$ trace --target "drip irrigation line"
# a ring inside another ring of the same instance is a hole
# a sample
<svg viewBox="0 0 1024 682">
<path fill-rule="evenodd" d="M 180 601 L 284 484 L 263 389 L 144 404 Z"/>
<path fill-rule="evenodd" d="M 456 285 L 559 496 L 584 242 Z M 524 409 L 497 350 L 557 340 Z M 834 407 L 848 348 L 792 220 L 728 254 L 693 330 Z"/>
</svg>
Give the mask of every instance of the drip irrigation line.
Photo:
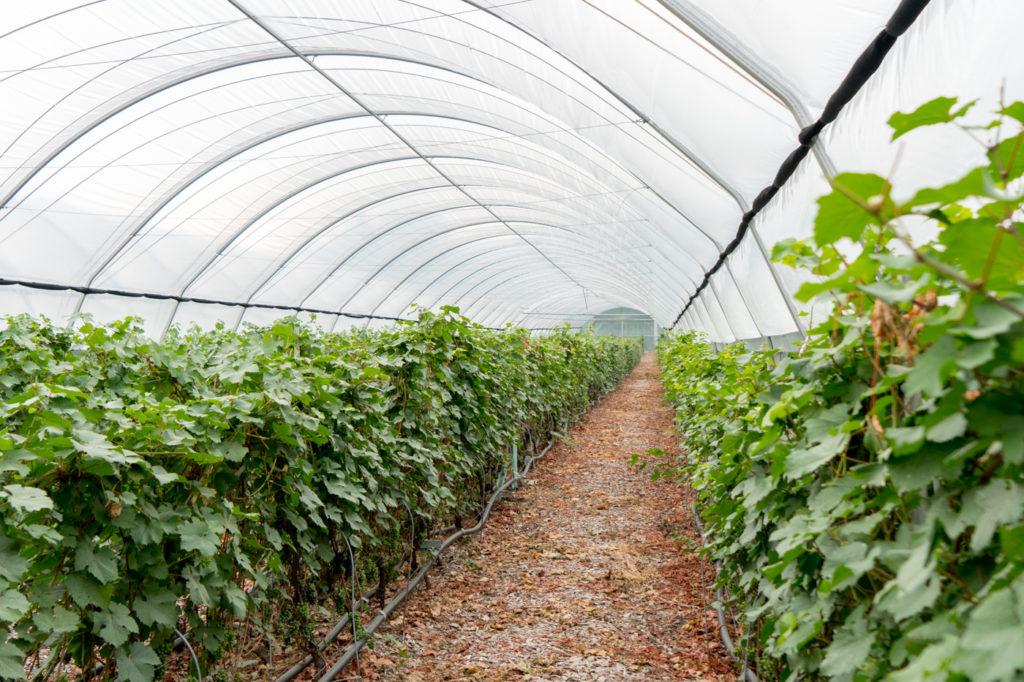
<svg viewBox="0 0 1024 682">
<path fill-rule="evenodd" d="M 835 120 L 848 102 L 854 97 L 877 70 L 899 37 L 913 24 L 930 0 L 902 0 L 883 29 L 860 55 L 828 101 L 819 118 L 801 130 L 798 136 L 799 145 L 781 164 L 771 184 L 763 189 L 754 199 L 749 210 L 743 215 L 734 237 L 720 253 L 715 263 L 704 275 L 703 279 L 668 329 L 673 329 L 701 293 L 709 284 L 712 276 L 724 265 L 727 258 L 740 244 L 750 229 L 754 219 L 789 180 L 808 153 L 824 128 Z"/>
<path fill-rule="evenodd" d="M 188 650 L 196 669 L 196 677 L 199 682 L 203 682 L 202 671 L 198 658 L 195 651 L 184 635 L 177 628 L 173 628 L 175 634 Z"/>
<path fill-rule="evenodd" d="M 739 659 L 727 627 L 727 622 L 723 607 L 724 599 L 723 588 L 719 587 L 715 589 L 717 603 L 715 608 L 719 625 L 719 632 L 720 638 L 729 656 L 733 662 L 741 666 L 742 679 L 746 682 L 759 682 L 757 675 L 746 666 L 746 652 L 743 660 Z M 696 505 L 691 502 L 691 509 L 695 523 L 701 536 L 701 543 L 703 547 L 704 528 L 696 509 Z M 717 577 L 721 571 L 719 561 L 713 561 Z"/>
<path fill-rule="evenodd" d="M 316 646 L 321 653 L 347 628 L 351 619 L 351 614 L 347 613 L 339 621 L 325 636 L 322 642 Z M 306 656 L 273 681 L 275 682 L 290 682 L 314 661 L 311 653 Z M 361 608 L 363 604 L 369 604 L 379 586 L 375 585 L 364 593 L 355 603 Z"/>
<path fill-rule="evenodd" d="M 365 628 L 363 636 L 351 643 L 339 659 L 324 675 L 319 678 L 318 682 L 332 682 L 358 654 L 358 652 L 376 631 L 406 599 L 426 576 L 428 572 L 443 552 L 453 544 L 464 537 L 480 532 L 486 523 L 495 504 L 506 490 L 516 484 L 528 474 L 534 463 L 544 457 L 553 447 L 555 440 L 553 432 L 552 439 L 540 454 L 526 457 L 522 472 L 517 471 L 492 493 L 478 523 L 472 527 L 459 530 L 445 539 L 408 584 L 396 595 L 386 605 Z M 274 682 L 288 682 L 291 678 L 284 680 L 280 678 Z"/>
</svg>

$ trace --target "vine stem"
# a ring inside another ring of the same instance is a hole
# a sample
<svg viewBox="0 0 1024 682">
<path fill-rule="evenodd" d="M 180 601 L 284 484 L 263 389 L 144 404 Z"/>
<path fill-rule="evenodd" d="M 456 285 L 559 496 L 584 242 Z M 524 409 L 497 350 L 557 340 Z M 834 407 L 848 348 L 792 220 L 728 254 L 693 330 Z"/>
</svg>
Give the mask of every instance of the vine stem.
<svg viewBox="0 0 1024 682">
<path fill-rule="evenodd" d="M 905 245 L 911 250 L 916 260 L 921 263 L 927 265 L 943 275 L 955 281 L 971 291 L 976 292 L 991 302 L 1024 319 L 1024 311 L 1004 299 L 998 297 L 985 290 L 983 282 L 973 282 L 955 270 L 923 253 L 916 248 L 901 227 L 899 231 L 893 229 L 893 234 Z"/>
</svg>

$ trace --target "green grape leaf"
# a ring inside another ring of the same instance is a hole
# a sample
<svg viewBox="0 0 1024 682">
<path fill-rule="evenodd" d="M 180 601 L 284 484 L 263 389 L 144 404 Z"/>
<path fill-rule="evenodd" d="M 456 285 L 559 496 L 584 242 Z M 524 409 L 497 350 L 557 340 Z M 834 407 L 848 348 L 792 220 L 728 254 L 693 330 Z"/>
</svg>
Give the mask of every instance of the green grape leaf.
<svg viewBox="0 0 1024 682">
<path fill-rule="evenodd" d="M 209 557 L 216 555 L 220 547 L 218 534 L 214 533 L 207 522 L 197 520 L 191 520 L 181 525 L 178 530 L 181 540 L 181 548 L 186 551 L 198 551 L 201 555 Z"/>
<path fill-rule="evenodd" d="M 118 682 L 152 682 L 156 669 L 161 663 L 159 656 L 147 644 L 140 642 L 134 642 L 126 649 L 120 646 L 115 654 L 118 666 Z"/>
<path fill-rule="evenodd" d="M 31 610 L 31 604 L 25 596 L 15 589 L 9 589 L 0 593 L 0 621 L 8 623 L 13 623 L 19 620 Z"/>
<path fill-rule="evenodd" d="M 1017 101 L 998 111 L 997 113 L 1009 116 L 1024 124 L 1024 102 Z"/>
<path fill-rule="evenodd" d="M 53 502 L 43 490 L 33 487 L 28 487 L 16 484 L 10 484 L 3 487 L 4 496 L 12 507 L 26 513 L 46 509 L 53 509 Z"/>
<path fill-rule="evenodd" d="M 837 630 L 823 660 L 821 670 L 825 675 L 832 676 L 846 675 L 855 671 L 862 665 L 868 656 L 876 638 L 867 632 L 867 623 L 863 614 L 864 607 L 860 607 L 846 619 L 845 624 Z"/>
<path fill-rule="evenodd" d="M 1020 679 L 1019 673 L 1024 672 L 1024 649 L 1021 645 L 1021 637 L 1024 632 L 1024 610 L 1017 606 L 1024 595 L 1024 588 L 1019 587 L 1015 590 L 1007 589 L 994 592 L 981 601 L 970 613 L 958 652 L 957 663 L 964 666 L 964 671 L 972 681 L 984 682 Z M 1017 583 L 1024 582 L 1019 577 Z"/>
<path fill-rule="evenodd" d="M 920 190 L 909 200 L 898 208 L 901 213 L 906 213 L 909 209 L 934 204 L 945 206 L 958 203 L 969 197 L 978 197 L 987 195 L 986 188 L 990 183 L 990 170 L 985 167 L 979 167 L 970 171 L 960 179 L 937 188 L 924 188 Z M 957 215 L 953 217 L 952 221 L 946 216 L 948 212 L 932 216 L 948 225 L 954 225 L 958 222 L 956 218 L 961 216 Z"/>
<path fill-rule="evenodd" d="M 4 642 L 0 644 L 0 678 L 16 680 L 22 680 L 26 679 L 23 662 L 25 655 L 17 646 L 10 642 Z"/>
<path fill-rule="evenodd" d="M 104 589 L 102 584 L 90 575 L 82 573 L 74 573 L 69 575 L 64 579 L 63 584 L 73 601 L 81 607 L 90 606 L 104 606 L 110 602 L 109 591 Z"/>
<path fill-rule="evenodd" d="M 1024 524 L 1019 524 L 1015 526 L 1003 528 L 999 530 L 1000 548 L 1004 556 L 1013 561 L 1019 562 L 1024 561 Z"/>
<path fill-rule="evenodd" d="M 44 631 L 51 633 L 68 633 L 77 630 L 81 622 L 79 616 L 74 612 L 59 605 L 55 605 L 52 610 L 46 609 L 41 609 L 34 614 L 33 621 L 37 627 Z"/>
<path fill-rule="evenodd" d="M 110 549 L 106 547 L 97 548 L 92 540 L 82 539 L 77 546 L 75 556 L 75 569 L 79 571 L 86 570 L 96 578 L 99 582 L 104 584 L 112 582 L 117 578 L 119 573 L 118 564 L 118 559 Z"/>
<path fill-rule="evenodd" d="M 21 545 L 13 539 L 5 536 L 0 536 L 0 576 L 16 583 L 20 581 L 25 572 L 29 569 L 29 561 L 21 557 L 20 553 Z"/>
<path fill-rule="evenodd" d="M 785 460 L 785 475 L 791 479 L 797 478 L 816 469 L 843 452 L 849 442 L 849 434 L 838 433 L 833 435 L 826 436 L 821 442 L 813 446 L 793 449 L 787 456 Z"/>
<path fill-rule="evenodd" d="M 177 597 L 174 593 L 168 590 L 159 590 L 154 593 L 150 592 L 136 600 L 134 604 L 134 610 L 140 622 L 149 625 L 161 625 L 169 628 L 175 626 L 179 613 L 179 609 L 176 603 Z"/>
<path fill-rule="evenodd" d="M 1012 289 L 1016 285 L 1024 281 L 1024 246 L 998 226 L 993 218 L 984 217 L 957 222 L 943 230 L 939 238 L 940 243 L 946 246 L 945 258 L 956 265 L 972 281 L 979 281 L 987 270 L 986 288 L 996 290 Z"/>
<path fill-rule="evenodd" d="M 939 338 L 935 343 L 920 354 L 917 359 L 914 367 L 906 376 L 903 386 L 904 390 L 908 395 L 920 392 L 927 396 L 934 397 L 943 395 L 945 382 L 956 372 L 956 358 L 957 350 L 956 343 L 952 337 L 947 335 Z"/>
<path fill-rule="evenodd" d="M 965 115 L 977 100 L 971 101 L 955 110 L 952 109 L 959 99 L 947 97 L 938 97 L 923 104 L 913 111 L 908 113 L 896 112 L 890 117 L 888 124 L 894 131 L 891 139 L 895 140 L 907 133 L 920 127 L 942 123 L 947 123 Z"/>
<path fill-rule="evenodd" d="M 978 488 L 973 488 L 965 494 L 962 514 L 967 523 L 974 526 L 970 546 L 973 552 L 981 551 L 990 544 L 999 526 L 1008 523 L 1021 521 L 1024 516 L 1024 486 L 1007 479 L 998 479 Z"/>
<path fill-rule="evenodd" d="M 828 194 L 818 199 L 819 210 L 814 224 L 814 237 L 819 247 L 831 244 L 846 236 L 855 241 L 859 240 L 866 226 L 874 221 L 874 216 L 860 203 L 866 204 L 870 198 L 881 195 L 887 191 L 887 181 L 880 176 L 872 174 L 842 173 L 833 178 L 832 182 L 834 189 Z M 856 202 L 851 196 L 857 198 L 861 203 Z"/>
<path fill-rule="evenodd" d="M 139 628 L 126 605 L 115 603 L 99 611 L 93 616 L 94 626 L 94 631 L 107 642 L 116 647 L 120 647 L 127 642 L 131 634 L 139 634 Z"/>
</svg>

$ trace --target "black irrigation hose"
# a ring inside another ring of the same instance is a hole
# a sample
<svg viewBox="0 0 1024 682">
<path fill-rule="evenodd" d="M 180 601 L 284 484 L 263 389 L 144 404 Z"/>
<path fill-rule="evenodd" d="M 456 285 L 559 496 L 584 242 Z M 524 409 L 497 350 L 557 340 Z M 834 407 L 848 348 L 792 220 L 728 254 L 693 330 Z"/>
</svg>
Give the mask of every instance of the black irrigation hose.
<svg viewBox="0 0 1024 682">
<path fill-rule="evenodd" d="M 755 673 L 746 666 L 745 659 L 741 660 L 736 654 L 732 640 L 727 627 L 727 621 L 722 604 L 724 603 L 724 594 L 722 588 L 718 587 L 716 591 L 717 606 L 715 607 L 719 626 L 719 634 L 722 642 L 729 656 L 733 662 L 741 666 L 741 674 L 745 682 L 760 682 Z M 695 523 L 701 536 L 701 542 L 703 546 L 704 528 L 697 512 L 695 504 L 691 504 L 691 509 Z M 717 576 L 721 571 L 719 562 L 713 561 Z"/>
<path fill-rule="evenodd" d="M 317 682 L 332 682 L 337 676 L 355 657 L 360 649 L 376 631 L 405 600 L 426 576 L 429 570 L 444 551 L 457 541 L 466 536 L 475 534 L 481 531 L 486 523 L 494 505 L 505 491 L 526 476 L 534 463 L 546 455 L 554 445 L 554 437 L 540 454 L 526 457 L 523 471 L 514 473 L 512 477 L 494 491 L 487 504 L 478 523 L 473 527 L 459 530 L 445 539 L 410 582 L 384 607 L 366 627 L 363 636 L 351 644 L 333 666 L 320 678 Z M 284 680 L 280 678 L 274 682 L 288 682 L 291 678 Z"/>
<path fill-rule="evenodd" d="M 704 289 L 709 285 L 710 279 L 724 264 L 729 255 L 740 245 L 753 220 L 790 178 L 801 161 L 805 158 L 824 127 L 834 121 L 845 106 L 859 91 L 878 68 L 899 37 L 910 27 L 931 0 L 902 0 L 882 31 L 877 35 L 855 62 L 835 92 L 831 96 L 817 121 L 802 129 L 798 136 L 799 146 L 783 161 L 770 185 L 762 190 L 753 201 L 750 209 L 743 215 L 734 238 L 720 253 L 715 263 L 704 275 L 703 279 L 668 329 L 674 328 Z"/>
<path fill-rule="evenodd" d="M 341 619 L 327 634 L 322 642 L 317 647 L 320 652 L 324 651 L 345 629 L 348 625 L 351 617 L 351 613 L 347 613 Z M 289 682 L 299 675 L 301 672 L 313 662 L 313 658 L 312 654 L 307 654 L 305 658 L 294 665 L 288 670 L 280 676 L 275 679 L 274 682 Z M 356 603 L 361 607 L 364 604 L 368 604 L 375 593 L 377 589 L 377 584 L 364 593 Z"/>
</svg>

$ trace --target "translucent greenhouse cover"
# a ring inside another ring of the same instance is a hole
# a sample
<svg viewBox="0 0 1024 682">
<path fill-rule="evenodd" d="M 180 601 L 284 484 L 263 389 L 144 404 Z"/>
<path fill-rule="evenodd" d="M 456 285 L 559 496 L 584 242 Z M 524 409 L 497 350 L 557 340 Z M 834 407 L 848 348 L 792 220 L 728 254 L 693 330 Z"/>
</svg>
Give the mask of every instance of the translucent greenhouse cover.
<svg viewBox="0 0 1024 682">
<path fill-rule="evenodd" d="M 645 311 L 662 326 L 704 329 L 715 342 L 799 333 L 795 273 L 769 263 L 768 252 L 779 238 L 808 236 L 827 175 L 846 170 L 891 173 L 897 149 L 889 144 L 888 116 L 940 95 L 983 100 L 976 110 L 990 113 L 1002 87 L 1011 96 L 1024 86 L 1024 3 L 1019 0 L 854 0 L 179 0 L 5 1 L 0 18 L 0 315 L 26 311 L 63 319 L 83 311 L 104 320 L 137 313 L 156 336 L 172 325 L 260 322 L 300 309 L 331 329 L 411 315 L 410 306 L 455 305 L 480 324 L 538 327 L 557 319 L 622 306 Z M 767 202 L 757 200 L 863 54 L 909 4 L 918 6 L 876 71 L 817 137 L 790 177 Z M 896 187 L 944 181 L 984 150 L 944 131 L 927 129 L 905 150 L 894 172 Z"/>
</svg>

